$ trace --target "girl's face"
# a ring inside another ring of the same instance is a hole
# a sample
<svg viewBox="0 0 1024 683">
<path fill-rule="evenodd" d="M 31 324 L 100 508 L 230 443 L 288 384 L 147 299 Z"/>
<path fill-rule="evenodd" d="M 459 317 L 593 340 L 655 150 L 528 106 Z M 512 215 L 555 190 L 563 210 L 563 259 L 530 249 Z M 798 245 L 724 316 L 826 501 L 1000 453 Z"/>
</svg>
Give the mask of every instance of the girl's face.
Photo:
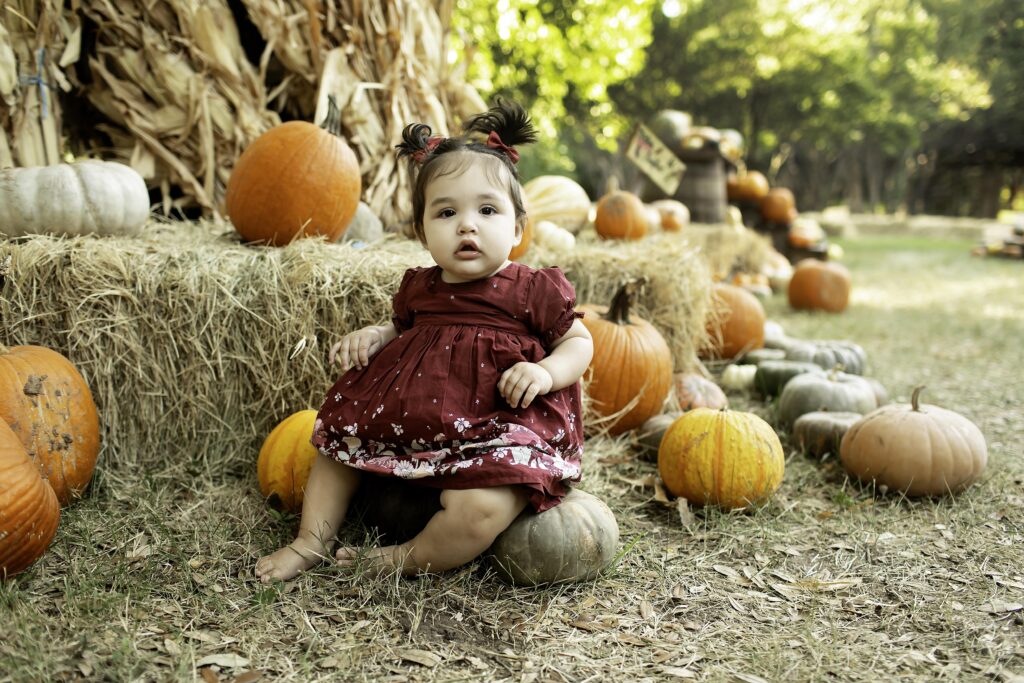
<svg viewBox="0 0 1024 683">
<path fill-rule="evenodd" d="M 485 167 L 486 159 L 481 159 L 451 173 L 434 177 L 425 189 L 425 205 L 423 224 L 426 246 L 434 260 L 442 269 L 442 280 L 451 283 L 466 282 L 488 277 L 507 265 L 510 250 L 520 242 L 522 235 L 517 225 L 514 207 L 507 188 L 499 182 L 493 170 Z"/>
</svg>

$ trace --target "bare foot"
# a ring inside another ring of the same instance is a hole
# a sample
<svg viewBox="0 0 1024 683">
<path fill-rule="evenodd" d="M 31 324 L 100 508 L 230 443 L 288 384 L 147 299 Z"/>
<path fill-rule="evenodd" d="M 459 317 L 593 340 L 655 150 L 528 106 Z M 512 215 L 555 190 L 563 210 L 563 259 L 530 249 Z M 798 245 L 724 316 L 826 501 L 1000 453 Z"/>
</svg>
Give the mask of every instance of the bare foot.
<svg viewBox="0 0 1024 683">
<path fill-rule="evenodd" d="M 399 564 L 397 558 L 407 556 L 408 550 L 402 545 L 392 545 L 367 549 L 356 547 L 349 547 L 339 548 L 334 555 L 339 566 L 363 572 L 367 574 L 376 575 L 393 571 Z"/>
<path fill-rule="evenodd" d="M 311 542 L 300 537 L 271 554 L 260 558 L 256 565 L 255 572 L 260 581 L 266 584 L 275 579 L 285 581 L 290 579 L 321 561 L 324 557 L 325 549 L 322 543 L 315 541 Z"/>
</svg>

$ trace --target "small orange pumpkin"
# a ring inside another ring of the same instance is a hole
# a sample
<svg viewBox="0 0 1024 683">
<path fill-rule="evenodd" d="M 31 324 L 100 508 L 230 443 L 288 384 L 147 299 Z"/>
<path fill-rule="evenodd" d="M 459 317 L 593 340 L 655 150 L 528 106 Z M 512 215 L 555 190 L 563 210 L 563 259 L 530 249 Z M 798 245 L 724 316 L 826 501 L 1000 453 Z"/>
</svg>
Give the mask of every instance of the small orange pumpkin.
<svg viewBox="0 0 1024 683">
<path fill-rule="evenodd" d="M 523 231 L 522 238 L 519 244 L 513 247 L 509 255 L 509 259 L 513 261 L 518 261 L 527 251 L 532 243 L 534 232 L 534 220 L 528 215 Z"/>
<path fill-rule="evenodd" d="M 0 345 L 0 418 L 8 424 L 35 462 L 63 505 L 80 496 L 88 485 L 93 475 L 100 447 L 99 422 L 97 410 L 90 389 L 81 375 L 70 361 L 58 352 L 39 346 L 20 346 L 9 348 Z"/>
<path fill-rule="evenodd" d="M 763 502 L 778 488 L 783 478 L 785 458 L 779 438 L 770 425 L 752 413 L 720 409 L 697 408 L 682 415 L 669 427 L 661 441 L 658 453 L 658 469 L 667 489 L 674 495 L 698 505 L 716 505 L 726 509 L 736 509 Z"/>
<path fill-rule="evenodd" d="M 743 352 L 764 347 L 764 325 L 766 318 L 764 307 L 753 294 L 738 286 L 717 282 L 712 287 L 712 311 L 707 321 L 706 330 L 709 340 L 709 345 L 701 350 L 701 356 L 715 358 L 733 358 Z"/>
<path fill-rule="evenodd" d="M 787 225 L 791 224 L 796 219 L 798 214 L 793 193 L 787 188 L 772 188 L 761 200 L 761 209 L 762 217 L 767 221 Z"/>
<path fill-rule="evenodd" d="M 595 230 L 601 237 L 615 239 L 628 239 L 633 240 L 640 239 L 646 235 L 648 230 L 648 216 L 644 205 L 640 198 L 634 194 L 623 190 L 616 190 L 605 195 L 597 202 L 595 221 Z"/>
<path fill-rule="evenodd" d="M 813 259 L 803 259 L 795 267 L 787 288 L 788 302 L 794 308 L 800 310 L 821 310 L 834 313 L 843 312 L 847 307 L 851 290 L 851 276 L 849 270 L 841 264 Z"/>
<path fill-rule="evenodd" d="M 322 235 L 329 241 L 336 241 L 346 230 L 355 215 L 361 194 L 362 184 L 358 161 L 348 144 L 340 137 L 341 129 L 340 112 L 332 96 L 329 100 L 329 109 L 322 127 L 303 121 L 289 121 L 267 131 L 251 144 L 239 158 L 228 180 L 225 203 L 227 213 L 235 228 L 246 241 L 282 246 L 299 237 Z"/>
<path fill-rule="evenodd" d="M 630 313 L 633 297 L 641 281 L 631 281 L 623 286 L 613 297 L 610 306 L 588 305 L 581 306 L 580 310 L 586 313 L 583 322 L 593 337 L 594 354 L 585 378 L 588 395 L 592 399 L 595 411 L 604 416 L 610 416 L 622 410 L 636 399 L 634 407 L 616 420 L 609 429 L 611 434 L 619 434 L 642 425 L 646 420 L 660 412 L 672 384 L 672 357 L 670 349 L 661 334 L 648 322 Z"/>
<path fill-rule="evenodd" d="M 687 206 L 678 200 L 670 199 L 663 199 L 651 202 L 649 206 L 656 210 L 659 216 L 658 223 L 661 229 L 667 232 L 678 232 L 690 224 L 690 212 Z"/>
<path fill-rule="evenodd" d="M 758 202 L 768 194 L 770 187 L 767 178 L 758 171 L 748 171 L 743 174 L 730 175 L 727 179 L 726 183 L 727 197 L 729 201 L 737 201 Z"/>
<path fill-rule="evenodd" d="M 720 387 L 712 381 L 697 373 L 675 373 L 674 378 L 675 397 L 680 410 L 686 411 L 701 407 L 705 408 L 718 409 L 728 407 L 728 399 Z"/>
<path fill-rule="evenodd" d="M 52 541 L 59 523 L 60 505 L 52 488 L 40 475 L 38 467 L 29 457 L 23 444 L 6 423 L 0 419 L 0 580 L 23 571 L 44 553 Z"/>
<path fill-rule="evenodd" d="M 257 464 L 257 475 L 261 492 L 273 507 L 279 507 L 291 511 L 301 510 L 306 485 L 311 467 L 317 456 L 317 450 L 310 442 L 313 432 L 317 411 L 309 409 L 296 412 L 277 425 L 266 438 L 259 453 Z"/>
</svg>

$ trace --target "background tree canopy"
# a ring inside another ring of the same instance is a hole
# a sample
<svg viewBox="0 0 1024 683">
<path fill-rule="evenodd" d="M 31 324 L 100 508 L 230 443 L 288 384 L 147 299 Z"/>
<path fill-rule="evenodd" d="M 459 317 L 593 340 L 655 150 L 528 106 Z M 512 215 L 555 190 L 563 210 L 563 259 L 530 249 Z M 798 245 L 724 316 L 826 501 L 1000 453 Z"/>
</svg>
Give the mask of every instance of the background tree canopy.
<svg viewBox="0 0 1024 683">
<path fill-rule="evenodd" d="M 602 192 L 607 176 L 628 177 L 632 171 L 618 152 L 634 122 L 649 120 L 660 108 L 690 111 L 696 123 L 740 130 L 747 140 L 747 166 L 766 172 L 773 184 L 792 187 L 802 209 L 847 202 L 854 210 L 905 209 L 916 212 L 989 215 L 1017 200 L 1024 175 L 1024 70 L 1024 4 L 1017 0 L 750 0 L 634 0 L 622 4 L 585 0 L 470 0 L 457 5 L 454 51 L 466 60 L 469 78 L 485 96 L 513 96 L 530 107 L 543 137 L 523 167 L 524 177 L 559 172 L 576 177 L 594 197 Z"/>
</svg>

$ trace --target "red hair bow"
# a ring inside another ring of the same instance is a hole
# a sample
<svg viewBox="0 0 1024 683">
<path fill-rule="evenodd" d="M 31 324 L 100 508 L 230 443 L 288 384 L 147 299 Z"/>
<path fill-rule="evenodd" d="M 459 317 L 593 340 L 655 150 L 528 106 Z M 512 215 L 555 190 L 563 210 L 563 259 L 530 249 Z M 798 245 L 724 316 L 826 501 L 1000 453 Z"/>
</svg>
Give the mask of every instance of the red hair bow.
<svg viewBox="0 0 1024 683">
<path fill-rule="evenodd" d="M 491 131 L 485 143 L 488 147 L 496 149 L 501 151 L 509 157 L 513 164 L 517 164 L 519 160 L 519 155 L 515 148 L 504 144 L 496 131 Z"/>
<path fill-rule="evenodd" d="M 428 139 L 425 144 L 425 148 L 417 151 L 412 154 L 412 158 L 418 163 L 421 164 L 425 162 L 427 155 L 431 153 L 444 139 L 442 136 L 435 136 Z"/>
</svg>

